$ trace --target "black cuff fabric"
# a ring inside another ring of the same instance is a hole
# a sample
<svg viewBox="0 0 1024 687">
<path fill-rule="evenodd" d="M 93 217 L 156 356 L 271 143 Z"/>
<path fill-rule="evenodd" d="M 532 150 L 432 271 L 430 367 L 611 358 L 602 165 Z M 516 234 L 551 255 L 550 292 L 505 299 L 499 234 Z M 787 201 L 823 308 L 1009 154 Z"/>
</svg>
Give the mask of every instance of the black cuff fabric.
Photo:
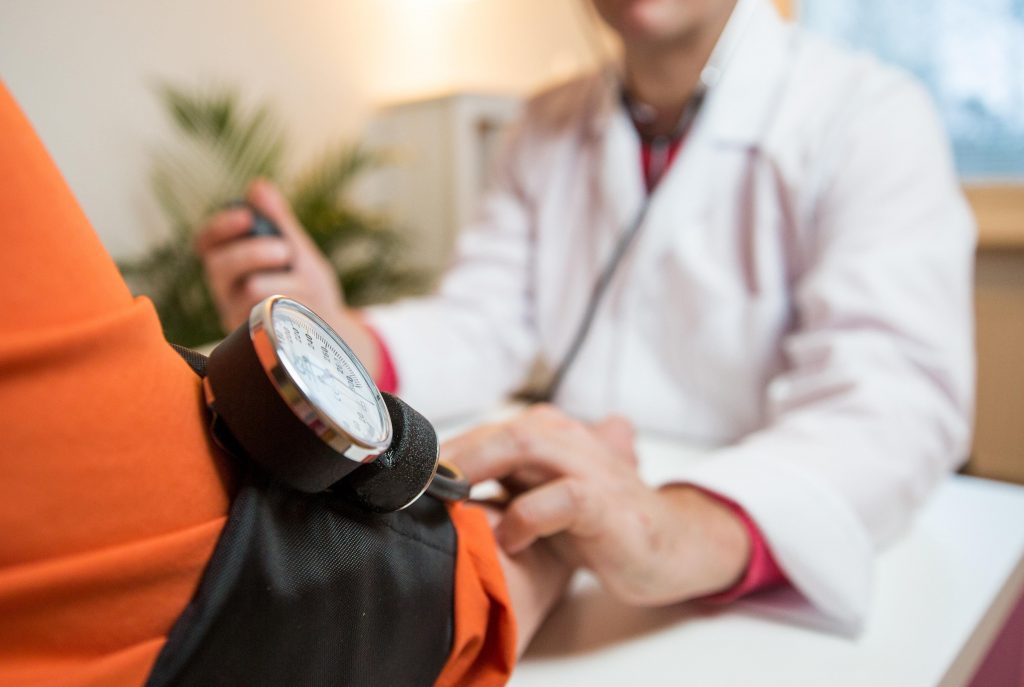
<svg viewBox="0 0 1024 687">
<path fill-rule="evenodd" d="M 447 659 L 452 640 L 456 534 L 444 505 L 426 496 L 404 511 L 386 514 L 368 513 L 333 493 L 308 494 L 286 489 L 253 468 L 245 477 L 230 510 L 229 518 L 195 596 L 175 625 L 147 681 L 147 687 L 201 687 L 253 685 L 427 686 L 435 681 Z"/>
</svg>

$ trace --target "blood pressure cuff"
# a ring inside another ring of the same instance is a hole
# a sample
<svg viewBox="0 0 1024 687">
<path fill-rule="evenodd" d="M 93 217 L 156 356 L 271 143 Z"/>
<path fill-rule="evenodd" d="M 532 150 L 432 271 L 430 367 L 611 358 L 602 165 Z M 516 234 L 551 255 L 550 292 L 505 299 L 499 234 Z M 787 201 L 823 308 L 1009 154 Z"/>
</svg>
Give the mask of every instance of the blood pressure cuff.
<svg viewBox="0 0 1024 687">
<path fill-rule="evenodd" d="M 202 687 L 254 685 L 412 686 L 433 684 L 446 661 L 452 645 L 456 533 L 443 504 L 426 495 L 404 511 L 386 514 L 372 514 L 332 493 L 307 494 L 291 490 L 271 480 L 253 464 L 242 466 L 243 475 L 225 526 L 196 593 L 172 629 L 146 683 L 148 687 Z"/>
</svg>

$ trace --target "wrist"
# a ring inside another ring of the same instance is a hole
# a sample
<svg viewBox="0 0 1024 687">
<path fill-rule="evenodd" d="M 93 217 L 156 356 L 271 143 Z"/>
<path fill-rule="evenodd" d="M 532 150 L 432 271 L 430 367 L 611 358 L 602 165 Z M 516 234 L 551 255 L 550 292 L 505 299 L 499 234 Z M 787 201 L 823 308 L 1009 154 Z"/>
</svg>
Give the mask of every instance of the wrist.
<svg viewBox="0 0 1024 687">
<path fill-rule="evenodd" d="M 536 542 L 524 551 L 514 555 L 507 554 L 500 545 L 495 548 L 503 571 L 516 622 L 517 648 L 517 657 L 523 653 L 553 607 L 564 594 L 576 567 L 556 551 L 553 540 L 545 539 Z M 492 529 L 500 522 L 502 515 L 501 509 L 479 502 L 479 507 L 483 510 Z"/>
<path fill-rule="evenodd" d="M 689 571 L 689 575 L 681 576 L 678 592 L 679 600 L 706 596 L 729 589 L 742 579 L 749 564 L 752 548 L 750 533 L 738 515 L 722 502 L 699 489 L 689 485 L 668 485 L 659 489 L 658 494 L 668 510 L 682 541 L 674 549 L 675 555 L 669 564 L 678 570 Z"/>
<path fill-rule="evenodd" d="M 499 559 L 503 560 L 513 602 L 517 631 L 517 655 L 522 655 L 558 600 L 563 597 L 574 572 L 575 568 L 558 555 L 546 541 L 539 541 L 520 553 L 508 557 L 499 546 Z"/>
</svg>

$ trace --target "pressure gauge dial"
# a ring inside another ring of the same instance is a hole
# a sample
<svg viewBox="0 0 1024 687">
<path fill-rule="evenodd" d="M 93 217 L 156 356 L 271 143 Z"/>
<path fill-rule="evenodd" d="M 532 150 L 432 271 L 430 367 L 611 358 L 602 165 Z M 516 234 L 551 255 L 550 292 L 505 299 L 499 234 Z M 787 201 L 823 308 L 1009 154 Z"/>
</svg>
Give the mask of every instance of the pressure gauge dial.
<svg viewBox="0 0 1024 687">
<path fill-rule="evenodd" d="M 271 299 L 253 310 L 248 325 L 257 356 L 282 397 L 301 420 L 326 443 L 339 453 L 356 462 L 378 455 L 390 446 L 392 429 L 386 406 L 371 377 L 351 350 L 330 327 L 309 309 L 295 301 L 283 297 Z"/>
<path fill-rule="evenodd" d="M 211 354 L 204 383 L 205 398 L 215 417 L 215 429 L 226 448 L 252 458 L 278 480 L 300 491 L 317 492 L 334 487 L 375 511 L 399 510 L 416 500 L 433 483 L 438 467 L 438 442 L 433 427 L 420 414 L 395 397 L 381 393 L 359 359 L 330 326 L 308 308 L 284 296 L 272 296 L 254 307 L 248 322 L 231 333 Z M 441 481 L 453 482 L 447 474 Z"/>
</svg>

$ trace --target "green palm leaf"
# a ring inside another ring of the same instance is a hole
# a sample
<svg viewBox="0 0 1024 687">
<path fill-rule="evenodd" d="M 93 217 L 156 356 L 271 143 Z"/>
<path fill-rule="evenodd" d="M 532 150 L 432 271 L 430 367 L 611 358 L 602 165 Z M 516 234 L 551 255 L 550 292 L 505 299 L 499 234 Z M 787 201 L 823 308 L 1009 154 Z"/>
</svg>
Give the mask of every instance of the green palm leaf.
<svg viewBox="0 0 1024 687">
<path fill-rule="evenodd" d="M 252 178 L 263 177 L 283 182 L 281 176 L 287 144 L 283 128 L 269 105 L 244 108 L 237 92 L 228 88 L 189 91 L 164 83 L 156 90 L 180 137 L 176 145 L 155 151 L 151 179 L 153 191 L 173 230 L 170 239 L 140 259 L 123 262 L 119 265 L 134 292 L 151 296 L 160 315 L 168 340 L 185 345 L 199 345 L 223 336 L 216 310 L 204 282 L 201 264 L 192 251 L 193 234 L 207 216 L 230 200 L 241 197 Z M 347 300 L 354 305 L 364 305 L 426 290 L 436 276 L 410 267 L 406 240 L 386 219 L 357 208 L 348 197 L 352 182 L 382 162 L 380 156 L 356 144 L 328 146 L 325 153 L 286 185 L 296 216 L 334 265 Z"/>
</svg>

